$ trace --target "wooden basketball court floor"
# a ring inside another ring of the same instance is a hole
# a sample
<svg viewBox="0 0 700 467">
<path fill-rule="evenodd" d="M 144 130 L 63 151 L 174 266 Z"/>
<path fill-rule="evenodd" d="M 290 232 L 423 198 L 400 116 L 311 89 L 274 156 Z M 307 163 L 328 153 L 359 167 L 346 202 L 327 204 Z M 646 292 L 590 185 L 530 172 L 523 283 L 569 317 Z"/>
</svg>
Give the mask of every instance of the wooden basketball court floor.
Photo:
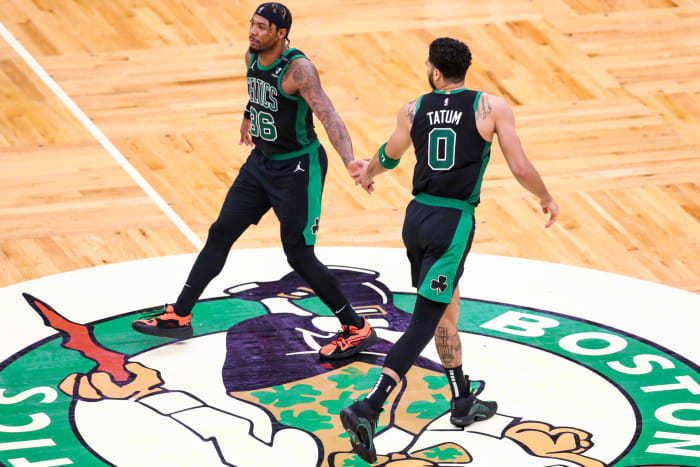
<svg viewBox="0 0 700 467">
<path fill-rule="evenodd" d="M 514 108 L 517 128 L 527 152 L 561 206 L 561 222 L 546 231 L 535 200 L 514 182 L 496 146 L 487 170 L 473 251 L 580 266 L 647 280 L 695 292 L 700 292 L 700 9 L 694 0 L 544 0 L 359 2 L 359 1 L 288 1 L 293 14 L 292 45 L 306 52 L 318 67 L 324 87 L 349 128 L 357 157 L 369 157 L 388 136 L 400 105 L 427 91 L 424 64 L 429 42 L 437 36 L 455 36 L 469 43 L 475 57 L 467 79 L 469 87 L 504 96 Z M 238 128 L 246 97 L 243 56 L 247 45 L 247 25 L 255 1 L 140 1 L 4 0 L 0 9 L 0 21 L 6 30 L 0 50 L 0 286 L 106 263 L 196 251 L 248 151 L 238 144 Z M 370 196 L 354 186 L 318 124 L 321 139 L 329 150 L 330 165 L 324 195 L 319 246 L 353 245 L 401 247 L 400 230 L 404 206 L 410 198 L 410 162 L 378 180 L 376 193 Z M 234 248 L 279 246 L 277 220 L 271 214 L 241 238 Z M 64 94 L 60 98 L 6 39 L 12 36 Z M 155 195 L 151 197 L 115 159 L 122 156 Z M 175 214 L 167 216 L 153 199 L 157 198 Z M 70 111 L 73 104 L 85 122 Z"/>
<path fill-rule="evenodd" d="M 485 178 L 472 252 L 536 260 L 614 273 L 696 293 L 700 293 L 700 6 L 696 0 L 545 0 L 423 1 L 291 0 L 286 2 L 294 16 L 290 43 L 304 51 L 316 64 L 324 87 L 351 133 L 356 157 L 370 157 L 392 130 L 398 107 L 428 90 L 424 66 L 428 44 L 438 36 L 452 36 L 467 41 L 475 58 L 466 78 L 469 87 L 505 97 L 512 104 L 523 146 L 561 206 L 560 222 L 547 231 L 537 202 L 511 177 L 496 142 Z M 238 127 L 247 99 L 244 62 L 249 18 L 258 2 L 209 0 L 2 0 L 0 10 L 0 287 L 94 266 L 196 252 L 201 246 L 227 190 L 250 150 L 238 144 Z M 396 170 L 377 179 L 375 193 L 370 196 L 354 186 L 317 121 L 317 131 L 330 156 L 318 246 L 402 247 L 400 234 L 404 208 L 410 198 L 411 154 Z M 277 220 L 270 214 L 243 235 L 233 249 L 280 247 Z M 182 284 L 172 283 L 170 300 Z"/>
</svg>

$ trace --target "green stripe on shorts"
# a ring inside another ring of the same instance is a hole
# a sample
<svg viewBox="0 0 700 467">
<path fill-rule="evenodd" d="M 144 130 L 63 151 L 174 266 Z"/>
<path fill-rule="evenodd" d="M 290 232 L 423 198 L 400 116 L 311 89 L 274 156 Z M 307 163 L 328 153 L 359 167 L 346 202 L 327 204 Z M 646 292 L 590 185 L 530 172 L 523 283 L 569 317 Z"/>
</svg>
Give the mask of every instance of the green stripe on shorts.
<svg viewBox="0 0 700 467">
<path fill-rule="evenodd" d="M 447 250 L 433 265 L 428 272 L 418 289 L 418 294 L 430 300 L 443 303 L 450 303 L 454 290 L 454 279 L 465 251 L 473 225 L 473 209 L 463 209 L 461 213 L 460 219 L 452 240 Z"/>
<path fill-rule="evenodd" d="M 308 214 L 306 227 L 304 229 L 304 236 L 306 245 L 314 245 L 315 243 L 320 221 L 322 192 L 322 172 L 319 157 L 318 146 L 315 146 L 313 150 L 309 153 L 309 177 L 307 193 L 307 200 L 308 204 L 307 211 Z"/>
<path fill-rule="evenodd" d="M 476 207 L 468 201 L 461 200 L 428 194 L 428 193 L 421 192 L 415 196 L 415 200 L 423 204 L 431 206 L 455 208 L 473 214 Z"/>
</svg>

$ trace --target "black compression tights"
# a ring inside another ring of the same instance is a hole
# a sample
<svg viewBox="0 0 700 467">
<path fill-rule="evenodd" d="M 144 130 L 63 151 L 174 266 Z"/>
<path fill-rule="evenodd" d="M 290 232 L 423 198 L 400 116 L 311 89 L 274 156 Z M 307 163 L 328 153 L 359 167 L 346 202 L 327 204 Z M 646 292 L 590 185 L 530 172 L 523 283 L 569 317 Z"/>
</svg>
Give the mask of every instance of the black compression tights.
<svg viewBox="0 0 700 467">
<path fill-rule="evenodd" d="M 385 360 L 384 366 L 393 370 L 402 378 L 403 378 L 433 336 L 438 324 L 446 309 L 448 304 L 429 300 L 419 295 L 416 301 L 414 312 L 408 328 L 390 350 Z"/>
<path fill-rule="evenodd" d="M 196 260 L 175 305 L 175 312 L 183 316 L 189 314 L 202 293 L 211 280 L 221 272 L 233 243 L 243 232 L 247 228 L 247 224 L 234 231 L 222 230 L 217 221 L 210 229 L 207 241 Z M 361 326 L 362 321 L 350 306 L 340 289 L 337 279 L 315 256 L 314 246 L 285 246 L 284 250 L 289 264 L 311 287 L 318 296 L 338 317 L 343 324 Z"/>
<path fill-rule="evenodd" d="M 330 308 L 335 311 L 343 307 L 346 303 L 345 297 L 341 293 L 337 279 L 318 259 L 315 254 L 313 246 L 284 246 L 284 250 L 289 264 L 302 278 L 308 282 L 311 287 L 321 300 Z"/>
<path fill-rule="evenodd" d="M 207 285 L 220 273 L 224 266 L 229 252 L 233 244 L 247 228 L 249 224 L 239 223 L 237 228 L 230 230 L 223 226 L 229 223 L 218 220 L 210 227 L 207 240 L 203 248 L 198 255 L 174 307 L 177 314 L 183 316 L 189 314 Z"/>
</svg>

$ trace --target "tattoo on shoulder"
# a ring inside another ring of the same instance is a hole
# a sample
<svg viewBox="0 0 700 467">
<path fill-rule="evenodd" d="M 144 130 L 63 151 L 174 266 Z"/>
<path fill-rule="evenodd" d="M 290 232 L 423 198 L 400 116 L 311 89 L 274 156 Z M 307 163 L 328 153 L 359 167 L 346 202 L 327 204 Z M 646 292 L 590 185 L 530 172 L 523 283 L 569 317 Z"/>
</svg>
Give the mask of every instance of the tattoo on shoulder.
<svg viewBox="0 0 700 467">
<path fill-rule="evenodd" d="M 479 104 L 476 113 L 477 120 L 478 119 L 486 120 L 490 114 L 492 110 L 489 100 L 489 95 L 485 93 L 482 93 Z"/>
<path fill-rule="evenodd" d="M 292 62 L 289 66 L 290 75 L 296 86 L 301 89 L 306 88 L 315 84 L 314 75 L 312 71 L 312 65 L 310 61 L 302 59 L 299 59 Z"/>
<path fill-rule="evenodd" d="M 325 124 L 327 119 L 333 112 L 333 107 L 322 89 L 318 73 L 313 65 L 310 61 L 301 59 L 293 61 L 290 66 L 289 73 L 289 77 L 297 91 L 307 102 L 313 111 L 321 121 Z"/>
<path fill-rule="evenodd" d="M 413 100 L 408 103 L 408 108 L 407 113 L 409 120 L 410 123 L 413 123 L 415 116 L 416 106 L 417 100 Z"/>
</svg>

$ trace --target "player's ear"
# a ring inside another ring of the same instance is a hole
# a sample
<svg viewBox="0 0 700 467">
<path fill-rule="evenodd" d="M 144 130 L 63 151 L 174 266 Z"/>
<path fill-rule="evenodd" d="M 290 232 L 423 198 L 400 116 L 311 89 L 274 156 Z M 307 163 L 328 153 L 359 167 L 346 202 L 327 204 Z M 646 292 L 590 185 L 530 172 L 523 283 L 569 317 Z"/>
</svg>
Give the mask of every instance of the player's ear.
<svg viewBox="0 0 700 467">
<path fill-rule="evenodd" d="M 285 39 L 286 35 L 288 34 L 288 30 L 285 28 L 279 28 L 278 26 L 277 31 L 277 33 L 278 39 L 282 40 Z"/>
<path fill-rule="evenodd" d="M 432 74 L 433 82 L 437 82 L 442 76 L 442 75 L 439 69 L 435 67 L 433 67 Z"/>
</svg>

